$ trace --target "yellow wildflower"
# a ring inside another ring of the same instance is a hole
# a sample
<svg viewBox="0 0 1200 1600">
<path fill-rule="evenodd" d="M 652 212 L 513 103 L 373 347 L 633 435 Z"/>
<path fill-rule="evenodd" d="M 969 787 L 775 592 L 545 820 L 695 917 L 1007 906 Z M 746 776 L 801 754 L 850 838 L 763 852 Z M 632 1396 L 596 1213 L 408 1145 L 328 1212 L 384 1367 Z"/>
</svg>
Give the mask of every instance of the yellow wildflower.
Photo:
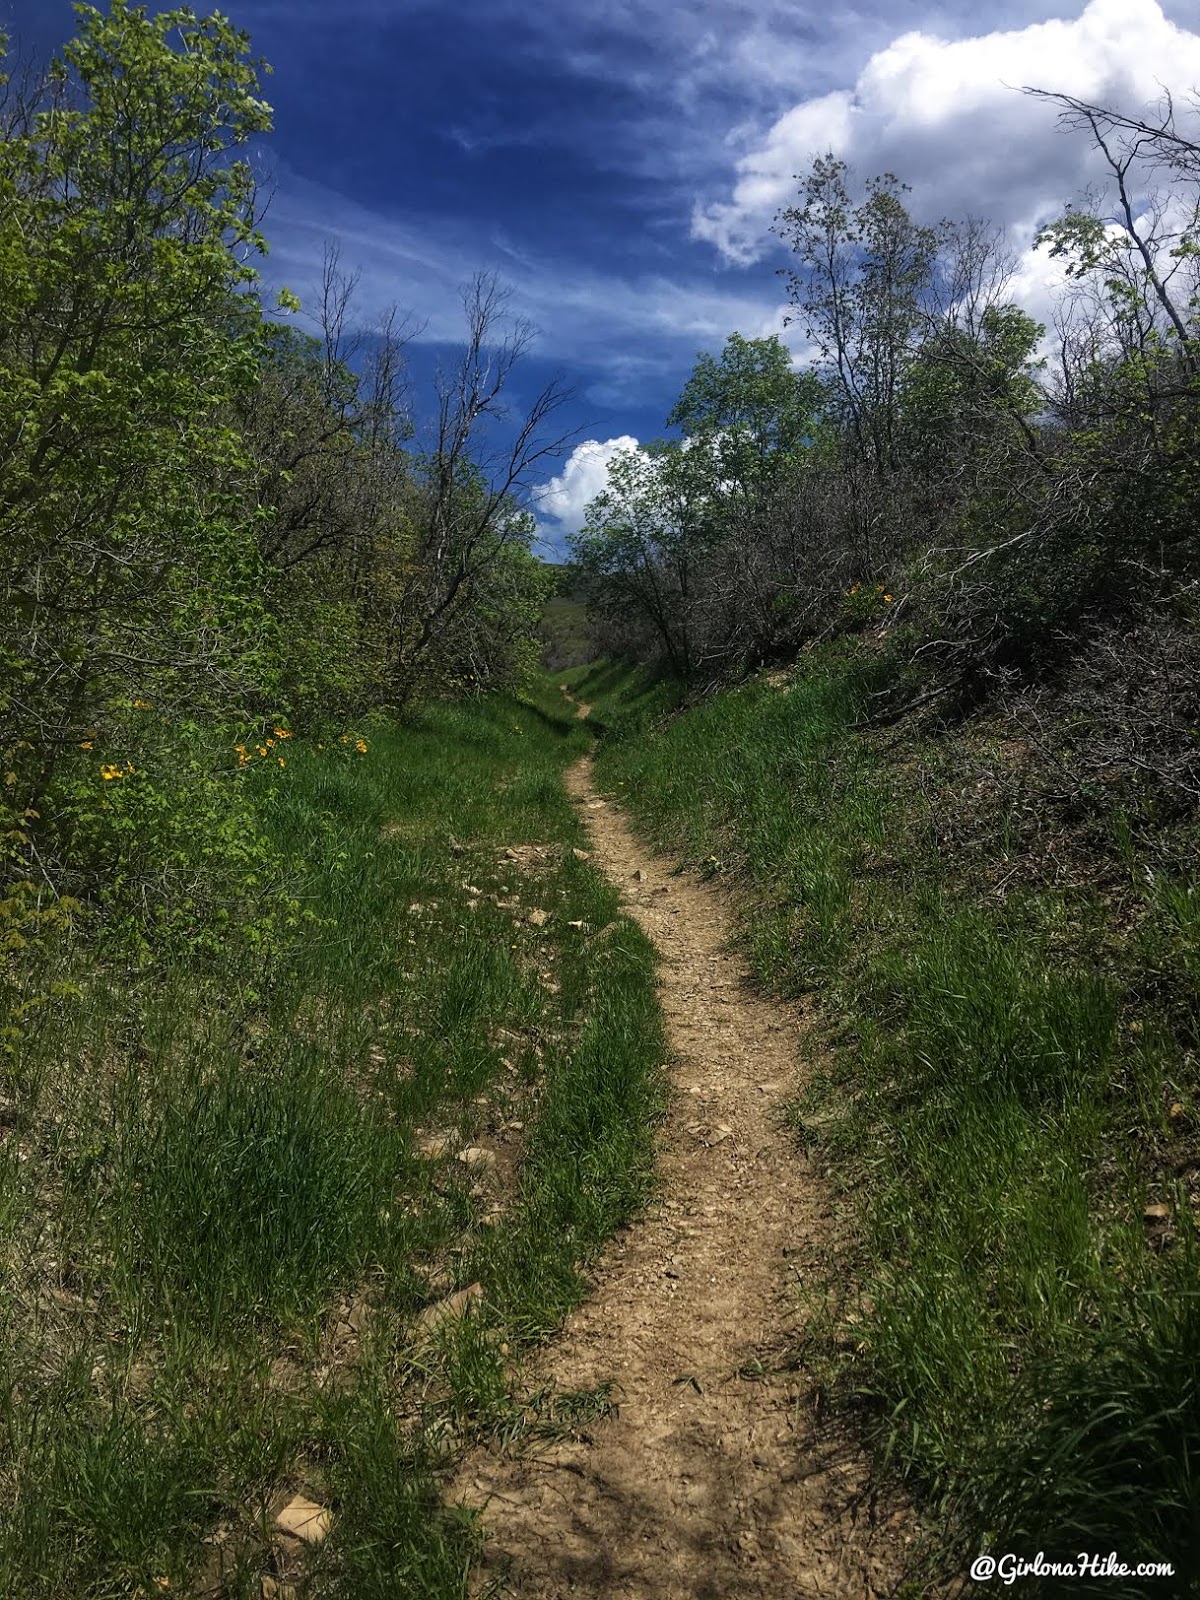
<svg viewBox="0 0 1200 1600">
<path fill-rule="evenodd" d="M 894 597 L 890 594 L 885 593 L 883 597 L 886 603 L 890 604 L 893 603 L 893 599 Z"/>
<path fill-rule="evenodd" d="M 355 742 L 355 749 L 361 753 L 366 753 L 368 749 L 368 746 L 366 742 L 360 738 Z"/>
<path fill-rule="evenodd" d="M 287 739 L 293 736 L 290 730 L 276 728 L 274 731 L 275 737 L 281 740 Z"/>
<path fill-rule="evenodd" d="M 100 775 L 104 781 L 119 780 L 123 775 L 119 767 L 112 765 L 104 765 L 100 770 Z"/>
<path fill-rule="evenodd" d="M 283 758 L 278 758 L 278 765 L 283 769 L 286 765 L 286 760 Z"/>
<path fill-rule="evenodd" d="M 93 741 L 89 740 L 84 740 L 79 746 L 82 750 L 89 751 L 93 749 Z"/>
<path fill-rule="evenodd" d="M 135 699 L 133 702 L 133 708 L 140 710 L 148 710 L 153 709 L 152 703 L 141 699 Z"/>
</svg>

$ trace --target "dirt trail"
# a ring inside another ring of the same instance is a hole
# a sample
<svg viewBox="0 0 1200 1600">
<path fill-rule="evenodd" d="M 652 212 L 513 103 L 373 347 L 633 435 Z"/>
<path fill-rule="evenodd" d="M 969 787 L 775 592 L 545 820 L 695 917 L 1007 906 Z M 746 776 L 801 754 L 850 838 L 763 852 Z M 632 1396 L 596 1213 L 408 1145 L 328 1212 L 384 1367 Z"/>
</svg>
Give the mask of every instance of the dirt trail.
<svg viewBox="0 0 1200 1600">
<path fill-rule="evenodd" d="M 589 716 L 592 709 L 591 705 L 574 699 L 566 685 L 560 685 L 560 690 L 568 700 L 576 706 L 576 720 L 584 720 Z"/>
<path fill-rule="evenodd" d="M 616 807 L 596 795 L 586 758 L 569 771 L 568 788 L 587 816 L 596 861 L 625 894 L 627 908 L 662 951 L 661 995 L 675 1059 L 670 1114 L 661 1136 L 660 1197 L 652 1212 L 616 1237 L 599 1265 L 596 1289 L 527 1374 L 532 1385 L 581 1390 L 611 1379 L 618 1409 L 580 1440 L 555 1443 L 523 1456 L 477 1455 L 458 1482 L 457 1497 L 484 1509 L 490 1541 L 483 1577 L 507 1573 L 512 1594 L 549 1600 L 571 1595 L 666 1600 L 805 1600 L 818 1596 L 868 1600 L 894 1592 L 915 1527 L 907 1511 L 877 1498 L 866 1463 L 850 1441 L 819 1426 L 805 1374 L 778 1368 L 802 1326 L 795 1290 L 836 1236 L 837 1220 L 829 1191 L 780 1126 L 781 1105 L 798 1080 L 799 1013 L 746 988 L 743 962 L 728 951 L 729 915 L 716 890 L 677 875 L 636 841 Z"/>
</svg>

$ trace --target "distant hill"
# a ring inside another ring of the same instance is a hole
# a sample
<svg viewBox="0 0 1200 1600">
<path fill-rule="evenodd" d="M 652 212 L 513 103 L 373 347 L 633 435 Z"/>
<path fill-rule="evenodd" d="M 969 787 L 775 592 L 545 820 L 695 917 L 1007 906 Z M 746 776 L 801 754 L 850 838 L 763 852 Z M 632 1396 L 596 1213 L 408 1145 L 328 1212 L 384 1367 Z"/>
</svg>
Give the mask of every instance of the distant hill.
<svg viewBox="0 0 1200 1600">
<path fill-rule="evenodd" d="M 543 646 L 542 661 L 552 672 L 587 663 L 598 653 L 580 586 L 570 565 L 547 563 L 558 578 L 559 588 L 546 605 L 542 621 Z"/>
</svg>

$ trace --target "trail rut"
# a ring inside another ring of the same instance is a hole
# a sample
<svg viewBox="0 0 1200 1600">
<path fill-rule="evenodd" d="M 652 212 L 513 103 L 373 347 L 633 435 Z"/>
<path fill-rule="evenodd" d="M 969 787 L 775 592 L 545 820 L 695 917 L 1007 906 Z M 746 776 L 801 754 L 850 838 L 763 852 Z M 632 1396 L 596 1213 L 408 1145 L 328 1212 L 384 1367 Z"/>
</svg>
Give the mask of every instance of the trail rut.
<svg viewBox="0 0 1200 1600">
<path fill-rule="evenodd" d="M 542 1447 L 533 1455 L 478 1454 L 467 1466 L 456 1497 L 483 1508 L 489 1542 L 481 1576 L 507 1575 L 510 1594 L 547 1600 L 570 1595 L 665 1600 L 809 1600 L 818 1596 L 869 1600 L 894 1593 L 916 1529 L 908 1510 L 877 1495 L 866 1460 L 842 1431 L 821 1425 L 807 1375 L 785 1361 L 802 1327 L 796 1291 L 836 1237 L 838 1215 L 829 1190 L 781 1126 L 781 1105 L 799 1081 L 799 1043 L 805 1020 L 796 1010 L 748 990 L 743 962 L 728 949 L 729 915 L 716 890 L 674 873 L 636 840 L 616 806 L 597 795 L 586 758 L 568 773 L 568 788 L 589 824 L 595 859 L 622 891 L 629 910 L 661 951 L 660 988 L 674 1062 L 670 1111 L 661 1135 L 658 1200 L 651 1211 L 612 1241 L 597 1270 L 595 1291 L 525 1374 L 531 1383 L 570 1391 L 612 1381 L 617 1410 L 578 1439 Z"/>
</svg>

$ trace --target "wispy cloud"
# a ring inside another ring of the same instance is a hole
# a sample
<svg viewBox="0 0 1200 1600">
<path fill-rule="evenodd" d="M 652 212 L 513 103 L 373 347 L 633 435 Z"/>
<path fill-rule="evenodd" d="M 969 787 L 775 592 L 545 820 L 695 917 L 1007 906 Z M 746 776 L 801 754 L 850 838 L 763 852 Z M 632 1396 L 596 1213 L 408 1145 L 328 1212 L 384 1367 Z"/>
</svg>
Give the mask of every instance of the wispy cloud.
<svg viewBox="0 0 1200 1600">
<path fill-rule="evenodd" d="M 482 233 L 473 224 L 428 217 L 399 218 L 372 211 L 280 164 L 265 229 L 272 245 L 266 271 L 271 283 L 286 284 L 310 304 L 315 303 L 325 242 L 335 238 L 341 246 L 343 267 L 360 273 L 358 305 L 365 323 L 392 304 L 414 314 L 420 327 L 418 340 L 453 344 L 462 334 L 458 288 L 477 270 L 492 269 L 513 285 L 511 309 L 539 329 L 535 348 L 544 358 L 593 369 L 614 395 L 665 363 L 676 366 L 700 349 L 720 343 L 734 328 L 752 337 L 782 328 L 783 306 L 772 280 L 740 285 L 710 275 L 698 282 L 683 282 L 664 273 L 627 275 L 607 272 L 515 243 L 504 230 Z"/>
</svg>

